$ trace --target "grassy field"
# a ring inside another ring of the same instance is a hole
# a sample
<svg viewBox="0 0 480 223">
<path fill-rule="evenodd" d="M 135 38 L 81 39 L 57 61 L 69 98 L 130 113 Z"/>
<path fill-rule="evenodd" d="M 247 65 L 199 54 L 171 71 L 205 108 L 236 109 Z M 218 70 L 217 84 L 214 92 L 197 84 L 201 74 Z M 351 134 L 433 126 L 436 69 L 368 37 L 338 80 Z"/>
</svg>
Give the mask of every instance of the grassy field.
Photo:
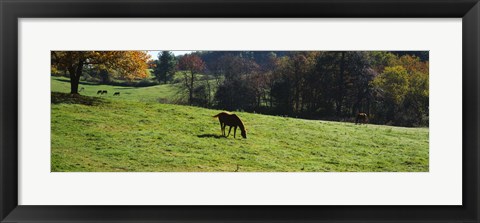
<svg viewBox="0 0 480 223">
<path fill-rule="evenodd" d="M 52 172 L 72 171 L 79 172 L 92 171 L 96 172 L 125 171 L 150 172 L 208 172 L 213 171 L 268 172 L 409 172 L 428 171 L 429 156 L 428 143 L 428 128 L 410 128 L 370 125 L 356 125 L 348 123 L 306 120 L 247 113 L 236 112 L 243 120 L 247 128 L 247 139 L 242 139 L 237 131 L 237 139 L 221 137 L 219 121 L 211 117 L 221 111 L 195 107 L 157 103 L 175 98 L 176 88 L 170 85 L 164 85 L 140 88 L 82 84 L 85 89 L 81 96 L 73 98 L 69 95 L 69 84 L 65 78 L 52 77 L 51 168 Z M 97 90 L 108 90 L 109 94 L 101 96 L 96 95 Z M 121 96 L 112 96 L 115 91 L 121 92 Z"/>
<path fill-rule="evenodd" d="M 91 83 L 81 82 L 79 89 L 83 87 L 85 89 L 79 94 L 86 96 L 98 97 L 111 100 L 127 100 L 139 102 L 151 102 L 174 101 L 178 99 L 177 95 L 179 90 L 173 85 L 160 85 L 149 87 L 127 87 L 107 85 L 100 85 Z M 70 92 L 70 83 L 68 78 L 62 77 L 52 77 L 51 86 L 52 92 Z M 108 93 L 104 95 L 97 95 L 97 90 L 106 90 Z M 120 92 L 120 97 L 113 96 L 114 92 Z"/>
</svg>

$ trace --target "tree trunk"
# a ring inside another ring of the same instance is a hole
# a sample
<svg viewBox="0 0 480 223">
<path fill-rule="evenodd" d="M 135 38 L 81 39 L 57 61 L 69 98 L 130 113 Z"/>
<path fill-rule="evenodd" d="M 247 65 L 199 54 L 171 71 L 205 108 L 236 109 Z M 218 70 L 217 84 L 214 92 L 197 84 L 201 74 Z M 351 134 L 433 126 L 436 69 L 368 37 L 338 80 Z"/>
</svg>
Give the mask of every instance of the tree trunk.
<svg viewBox="0 0 480 223">
<path fill-rule="evenodd" d="M 78 92 L 79 78 L 77 77 L 72 77 L 70 83 L 71 81 L 71 90 L 70 94 L 79 94 Z"/>
<path fill-rule="evenodd" d="M 207 96 L 207 103 L 206 107 L 208 108 L 212 100 L 211 97 L 211 88 L 208 77 L 206 76 L 205 75 L 206 79 L 206 84 L 208 93 Z"/>
<path fill-rule="evenodd" d="M 189 104 L 192 105 L 193 99 L 194 83 L 194 74 L 192 71 L 191 75 L 190 84 L 189 101 Z"/>
<path fill-rule="evenodd" d="M 367 114 L 370 115 L 370 98 L 367 98 L 367 106 L 366 104 L 367 108 L 366 111 L 367 109 Z"/>
<path fill-rule="evenodd" d="M 337 117 L 339 117 L 341 113 L 342 103 L 343 105 L 344 86 L 344 76 L 345 58 L 345 52 L 341 52 L 340 72 L 339 74 L 338 81 L 338 87 L 339 91 L 338 92 L 336 105 L 337 105 L 336 109 L 336 113 Z"/>
<path fill-rule="evenodd" d="M 70 94 L 79 94 L 78 91 L 78 87 L 80 78 L 82 74 L 84 62 L 82 59 L 80 59 L 77 65 L 76 69 L 72 66 L 73 67 L 69 67 L 70 79 L 71 86 L 71 90 Z"/>
</svg>

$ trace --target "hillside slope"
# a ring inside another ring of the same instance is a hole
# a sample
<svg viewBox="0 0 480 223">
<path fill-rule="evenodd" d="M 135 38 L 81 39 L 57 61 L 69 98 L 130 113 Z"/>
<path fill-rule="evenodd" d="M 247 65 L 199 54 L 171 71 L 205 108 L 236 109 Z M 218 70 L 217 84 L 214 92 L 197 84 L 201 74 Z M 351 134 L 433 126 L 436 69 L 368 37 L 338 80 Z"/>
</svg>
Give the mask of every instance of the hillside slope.
<svg viewBox="0 0 480 223">
<path fill-rule="evenodd" d="M 79 90 L 83 88 L 80 92 L 81 95 L 104 98 L 114 100 L 125 100 L 147 102 L 175 102 L 178 98 L 177 96 L 180 90 L 179 88 L 172 84 L 152 86 L 148 87 L 132 87 L 116 86 L 101 84 L 83 82 L 83 80 L 79 86 Z M 62 92 L 66 93 L 70 92 L 70 86 L 69 79 L 64 77 L 51 77 L 51 92 Z M 104 95 L 99 95 L 96 93 L 100 90 L 106 90 L 108 93 Z M 119 92 L 121 96 L 113 96 L 114 92 Z"/>
<path fill-rule="evenodd" d="M 69 104 L 65 103 L 52 104 L 52 171 L 216 171 L 384 171 L 428 171 L 428 129 L 414 129 L 384 126 L 367 125 L 305 120 L 244 113 L 237 113 L 244 121 L 248 130 L 248 139 L 241 139 L 238 134 L 236 139 L 221 137 L 218 120 L 211 117 L 220 111 L 194 107 L 166 104 L 108 100 L 96 105 Z"/>
</svg>

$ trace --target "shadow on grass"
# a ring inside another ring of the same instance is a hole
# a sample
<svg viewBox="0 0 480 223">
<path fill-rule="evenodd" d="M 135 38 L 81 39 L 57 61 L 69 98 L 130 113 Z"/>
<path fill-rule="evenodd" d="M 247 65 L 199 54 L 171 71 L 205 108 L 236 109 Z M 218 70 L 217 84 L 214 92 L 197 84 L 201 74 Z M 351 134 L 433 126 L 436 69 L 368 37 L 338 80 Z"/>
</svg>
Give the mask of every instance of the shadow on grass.
<svg viewBox="0 0 480 223">
<path fill-rule="evenodd" d="M 128 87 L 133 89 L 138 88 L 155 86 L 159 85 L 159 84 L 155 82 L 145 81 L 125 82 L 118 82 L 114 81 L 106 82 L 95 82 L 79 81 L 80 84 L 85 85 L 95 86 L 102 85 L 106 85 L 122 87 Z M 57 77 L 56 81 L 64 82 L 66 83 L 70 83 L 70 80 L 68 79 L 58 79 Z M 125 88 L 120 88 L 123 89 Z"/>
<path fill-rule="evenodd" d="M 105 101 L 104 100 L 100 98 L 84 96 L 76 94 L 63 93 L 57 92 L 52 92 L 51 95 L 51 103 L 54 104 L 78 104 L 87 105 L 91 106 L 98 105 L 105 103 Z"/>
<path fill-rule="evenodd" d="M 79 81 L 79 84 L 85 85 L 89 85 L 93 86 L 97 85 L 101 85 L 101 83 L 96 83 L 81 81 Z M 55 79 L 56 81 L 70 83 L 70 80 L 64 79 Z"/>
<path fill-rule="evenodd" d="M 115 87 L 112 89 L 118 90 L 133 89 L 137 89 L 137 87 Z"/>
<path fill-rule="evenodd" d="M 210 134 L 200 134 L 202 135 L 197 135 L 197 137 L 202 138 L 226 138 L 222 135 Z"/>
</svg>

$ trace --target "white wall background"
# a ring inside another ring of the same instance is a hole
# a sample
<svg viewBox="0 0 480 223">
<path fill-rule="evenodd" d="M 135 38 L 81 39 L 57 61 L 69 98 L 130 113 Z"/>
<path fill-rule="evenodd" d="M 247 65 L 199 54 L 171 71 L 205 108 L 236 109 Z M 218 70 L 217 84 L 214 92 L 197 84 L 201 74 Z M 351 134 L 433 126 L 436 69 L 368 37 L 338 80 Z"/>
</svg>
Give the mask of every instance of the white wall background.
<svg viewBox="0 0 480 223">
<path fill-rule="evenodd" d="M 19 205 L 115 205 L 246 204 L 267 204 L 366 205 L 461 205 L 462 157 L 462 84 L 462 50 L 461 19 L 19 19 L 19 26 L 19 184 Z M 430 171 L 425 173 L 50 173 L 50 50 L 160 50 L 164 49 L 177 50 L 430 50 Z M 441 119 L 444 113 L 456 119 Z M 76 32 L 79 27 L 88 31 Z"/>
</svg>

